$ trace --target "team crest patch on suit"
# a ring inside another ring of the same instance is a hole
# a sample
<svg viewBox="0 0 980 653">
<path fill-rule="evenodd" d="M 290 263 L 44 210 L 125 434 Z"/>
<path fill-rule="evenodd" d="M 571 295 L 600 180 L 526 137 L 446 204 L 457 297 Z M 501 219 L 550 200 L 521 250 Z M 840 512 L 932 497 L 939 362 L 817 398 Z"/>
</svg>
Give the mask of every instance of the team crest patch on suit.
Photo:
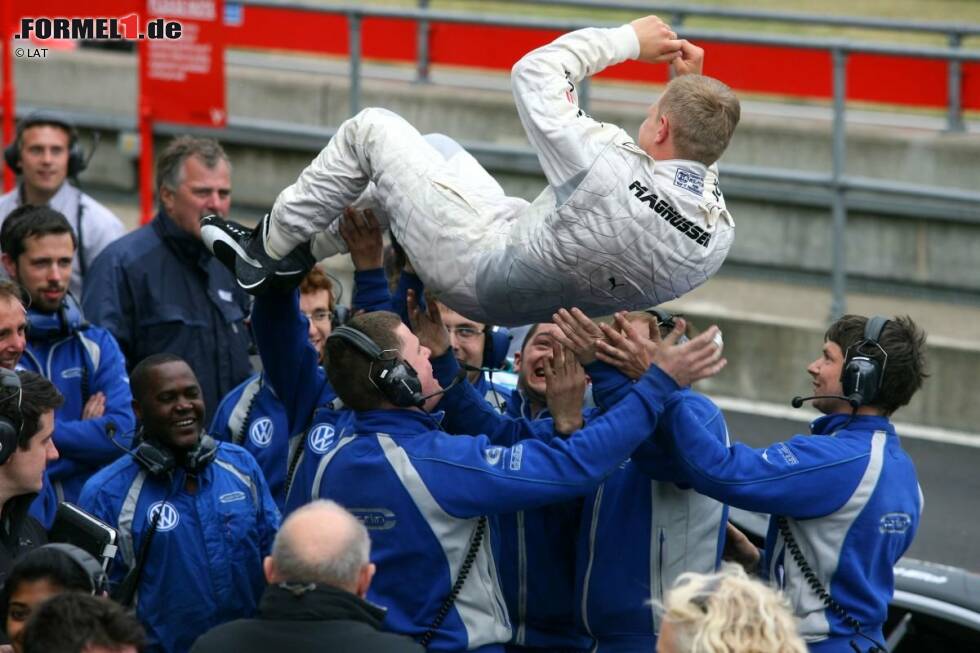
<svg viewBox="0 0 980 653">
<path fill-rule="evenodd" d="M 681 189 L 686 190 L 700 197 L 702 196 L 704 185 L 704 177 L 701 175 L 691 170 L 683 168 L 678 168 L 675 174 L 674 181 L 674 185 Z"/>
<path fill-rule="evenodd" d="M 335 430 L 333 425 L 329 424 L 320 424 L 311 430 L 309 437 L 309 445 L 312 450 L 319 454 L 324 454 L 332 447 L 335 441 Z"/>
<path fill-rule="evenodd" d="M 504 447 L 494 446 L 487 448 L 484 452 L 484 456 L 487 463 L 492 466 L 495 466 L 499 464 L 503 453 Z"/>
<path fill-rule="evenodd" d="M 524 447 L 522 444 L 518 444 L 511 448 L 511 454 L 508 466 L 510 471 L 519 471 L 521 468 L 523 460 L 523 451 Z"/>
<path fill-rule="evenodd" d="M 386 508 L 350 508 L 349 510 L 368 530 L 388 530 L 392 528 L 397 524 L 397 520 L 393 512 Z"/>
<path fill-rule="evenodd" d="M 901 512 L 886 513 L 880 518 L 879 525 L 879 532 L 883 534 L 901 534 L 906 532 L 912 524 L 912 519 L 909 514 Z"/>
<path fill-rule="evenodd" d="M 67 368 L 62 371 L 60 375 L 63 379 L 78 378 L 82 376 L 82 369 L 79 367 L 73 367 L 71 368 Z"/>
<path fill-rule="evenodd" d="M 173 504 L 165 501 L 158 501 L 150 506 L 147 512 L 147 516 L 148 524 L 152 524 L 159 514 L 157 524 L 157 532 L 164 532 L 172 530 L 179 524 L 180 517 L 179 513 Z"/>
<path fill-rule="evenodd" d="M 264 448 L 268 446 L 271 442 L 274 434 L 274 425 L 270 417 L 262 417 L 254 422 L 249 429 L 249 436 L 251 440 L 256 446 Z"/>
<path fill-rule="evenodd" d="M 222 494 L 219 498 L 220 503 L 230 503 L 240 501 L 245 499 L 246 497 L 245 493 L 240 491 L 229 492 L 231 493 Z"/>
</svg>

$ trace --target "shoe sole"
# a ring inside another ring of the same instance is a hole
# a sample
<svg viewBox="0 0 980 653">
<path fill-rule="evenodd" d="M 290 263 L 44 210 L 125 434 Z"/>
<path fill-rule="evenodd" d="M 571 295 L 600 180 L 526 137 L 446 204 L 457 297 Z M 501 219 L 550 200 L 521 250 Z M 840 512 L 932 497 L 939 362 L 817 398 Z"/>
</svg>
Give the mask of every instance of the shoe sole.
<svg viewBox="0 0 980 653">
<path fill-rule="evenodd" d="M 229 265 L 229 260 L 239 259 L 251 266 L 260 269 L 264 269 L 263 265 L 250 256 L 236 239 L 229 234 L 218 224 L 211 223 L 202 225 L 201 230 L 202 239 L 205 245 L 214 255 L 219 257 L 225 265 Z"/>
</svg>

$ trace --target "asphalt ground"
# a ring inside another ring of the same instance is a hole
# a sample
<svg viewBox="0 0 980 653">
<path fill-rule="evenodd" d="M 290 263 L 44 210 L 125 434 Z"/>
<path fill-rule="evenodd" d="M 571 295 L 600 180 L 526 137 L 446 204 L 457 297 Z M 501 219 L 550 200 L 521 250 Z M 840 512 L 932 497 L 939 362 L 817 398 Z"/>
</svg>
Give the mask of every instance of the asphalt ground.
<svg viewBox="0 0 980 653">
<path fill-rule="evenodd" d="M 980 573 L 980 468 L 980 447 L 964 446 L 906 437 L 899 431 L 903 447 L 914 460 L 925 500 L 925 506 L 919 530 L 913 543 L 906 555 L 910 557 L 959 567 Z M 731 439 L 756 447 L 764 447 L 798 433 L 809 434 L 807 419 L 794 420 L 761 416 L 753 414 L 725 411 Z"/>
</svg>

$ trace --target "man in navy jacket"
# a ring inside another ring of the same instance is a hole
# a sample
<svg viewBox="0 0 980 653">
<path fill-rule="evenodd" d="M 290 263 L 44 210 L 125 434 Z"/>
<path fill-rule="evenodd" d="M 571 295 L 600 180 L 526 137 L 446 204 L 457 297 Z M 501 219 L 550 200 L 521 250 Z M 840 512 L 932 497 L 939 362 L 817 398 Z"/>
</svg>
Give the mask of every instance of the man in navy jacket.
<svg viewBox="0 0 980 653">
<path fill-rule="evenodd" d="M 213 257 L 200 238 L 200 218 L 209 214 L 227 215 L 231 205 L 230 164 L 221 146 L 213 140 L 183 136 L 173 140 L 158 158 L 156 183 L 160 209 L 153 221 L 109 245 L 96 259 L 87 274 L 83 297 L 84 314 L 89 320 L 108 329 L 115 336 L 131 367 L 152 353 L 171 352 L 188 361 L 199 380 L 208 410 L 214 410 L 223 396 L 252 373 L 249 357 L 250 338 L 245 321 L 249 306 L 248 296 L 237 287 L 232 274 Z"/>
</svg>

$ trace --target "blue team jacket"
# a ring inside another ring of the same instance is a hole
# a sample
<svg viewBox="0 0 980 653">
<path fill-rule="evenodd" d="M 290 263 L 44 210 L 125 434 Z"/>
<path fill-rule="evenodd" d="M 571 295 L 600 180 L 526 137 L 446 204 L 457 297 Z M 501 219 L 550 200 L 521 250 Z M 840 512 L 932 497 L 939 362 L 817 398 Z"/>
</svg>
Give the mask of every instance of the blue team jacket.
<svg viewBox="0 0 980 653">
<path fill-rule="evenodd" d="M 861 626 L 864 633 L 882 642 L 881 629 L 894 588 L 893 566 L 912 543 L 920 519 L 923 502 L 913 463 L 901 447 L 893 426 L 886 417 L 839 414 L 826 415 L 811 423 L 812 436 L 799 435 L 760 450 L 737 444 L 726 448 L 705 426 L 678 394 L 669 398 L 660 435 L 690 484 L 700 492 L 737 507 L 772 514 L 764 555 L 764 569 L 771 582 L 787 595 L 800 622 L 800 630 L 812 651 L 852 652 L 851 640 L 866 652 L 871 644 L 859 636 L 811 590 L 777 526 L 777 517 L 783 516 L 806 562 L 829 593 Z"/>
<path fill-rule="evenodd" d="M 118 584 L 136 559 L 156 512 L 162 511 L 147 557 L 137 596 L 136 614 L 153 642 L 147 652 L 185 653 L 200 635 L 219 624 L 253 615 L 265 584 L 261 562 L 269 552 L 281 518 L 255 460 L 243 448 L 222 442 L 215 460 L 200 474 L 195 494 L 185 490 L 186 472 L 181 468 L 166 477 L 152 477 L 134 460 L 127 455 L 93 476 L 82 490 L 80 507 L 119 529 L 119 550 L 109 578 Z"/>
<path fill-rule="evenodd" d="M 246 448 L 252 450 L 266 474 L 278 505 L 285 508 L 287 514 L 310 500 L 308 492 L 318 458 L 335 437 L 337 422 L 344 413 L 320 363 L 319 354 L 308 343 L 308 321 L 299 309 L 299 292 L 271 294 L 257 298 L 252 313 L 253 333 L 263 365 L 262 381 L 252 386 L 257 388 L 257 400 L 248 421 L 253 427 L 261 418 L 268 418 L 276 427 L 275 418 L 279 418 L 283 425 L 262 452 L 246 443 Z M 383 270 L 379 268 L 355 272 L 355 288 L 353 306 L 355 310 L 391 310 L 391 300 Z M 213 424 L 219 434 L 227 429 L 224 414 L 233 415 L 235 408 L 224 403 Z M 247 406 L 240 398 L 235 405 L 247 412 Z"/>
<path fill-rule="evenodd" d="M 264 382 L 265 374 L 257 373 L 235 388 L 224 397 L 216 410 L 210 431 L 214 438 L 241 446 L 253 455 L 264 475 L 276 505 L 281 510 L 284 504 L 287 471 L 295 443 L 289 432 L 289 423 L 284 407 L 269 384 Z"/>
<path fill-rule="evenodd" d="M 578 539 L 575 586 L 576 610 L 581 627 L 595 639 L 594 651 L 610 651 L 620 653 L 647 652 L 655 650 L 661 616 L 656 607 L 678 576 L 685 572 L 709 573 L 717 569 L 723 550 L 728 508 L 721 503 L 698 493 L 683 484 L 684 474 L 668 459 L 644 456 L 647 446 L 641 445 L 637 452 L 585 499 Z M 727 428 L 722 413 L 712 401 L 688 388 L 679 392 L 691 412 L 718 443 L 725 447 L 728 441 Z"/>
<path fill-rule="evenodd" d="M 54 439 L 60 458 L 47 467 L 44 486 L 31 508 L 31 514 L 49 529 L 59 501 L 77 502 L 82 487 L 91 475 L 120 456 L 123 452 L 108 437 L 113 433 L 122 447 L 128 445 L 135 421 L 131 406 L 132 398 L 124 359 L 116 341 L 107 330 L 97 326 L 81 326 L 80 319 L 70 326 L 71 335 L 60 337 L 45 337 L 32 333 L 17 368 L 35 372 L 49 379 L 65 398 L 64 404 L 56 410 Z M 85 402 L 98 391 L 105 395 L 105 412 L 101 418 L 80 420 Z M 48 316 L 36 315 L 32 309 L 29 317 L 43 319 Z"/>
<path fill-rule="evenodd" d="M 316 496 L 334 499 L 363 518 L 372 535 L 372 559 L 379 568 L 368 598 L 388 609 L 385 625 L 388 629 L 418 637 L 425 632 L 450 590 L 480 516 L 505 513 L 562 501 L 584 494 L 617 466 L 653 429 L 662 406 L 649 386 L 656 379 L 645 375 L 617 406 L 568 438 L 543 439 L 526 420 L 507 420 L 493 436 L 451 436 L 440 429 L 434 417 L 416 410 L 380 410 L 354 413 L 353 427 L 322 456 L 314 482 Z M 428 649 L 450 651 L 481 649 L 499 651 L 512 635 L 492 553 L 498 542 L 494 519 L 490 519 L 486 544 L 481 547 L 463 589 Z M 468 392 L 483 410 L 494 412 L 469 384 L 461 383 L 445 394 Z"/>
</svg>

